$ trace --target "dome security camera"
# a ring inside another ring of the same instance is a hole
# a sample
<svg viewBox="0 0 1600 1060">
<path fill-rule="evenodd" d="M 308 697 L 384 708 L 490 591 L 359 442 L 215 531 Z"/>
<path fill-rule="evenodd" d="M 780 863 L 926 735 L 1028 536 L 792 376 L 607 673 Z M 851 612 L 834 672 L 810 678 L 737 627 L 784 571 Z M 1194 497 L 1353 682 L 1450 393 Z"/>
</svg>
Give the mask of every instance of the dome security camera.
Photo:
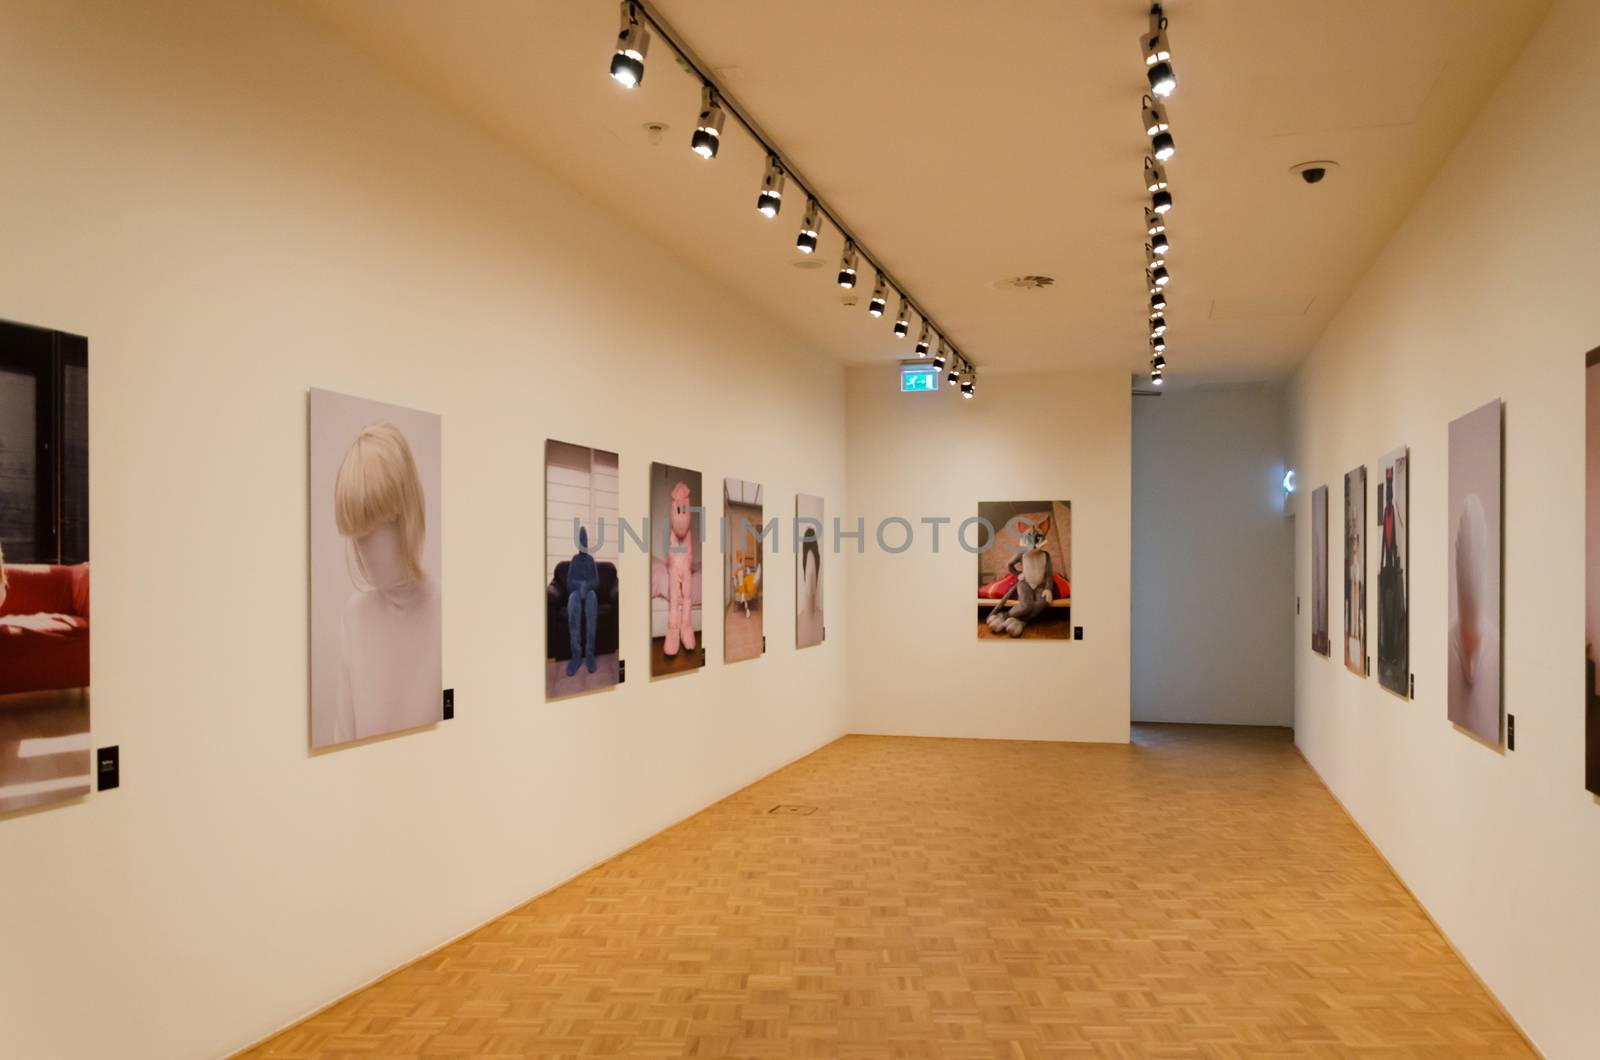
<svg viewBox="0 0 1600 1060">
<path fill-rule="evenodd" d="M 1338 168 L 1338 163 L 1325 160 L 1303 162 L 1293 166 L 1290 171 L 1299 177 L 1306 185 L 1315 185 L 1323 181 L 1330 171 Z"/>
</svg>

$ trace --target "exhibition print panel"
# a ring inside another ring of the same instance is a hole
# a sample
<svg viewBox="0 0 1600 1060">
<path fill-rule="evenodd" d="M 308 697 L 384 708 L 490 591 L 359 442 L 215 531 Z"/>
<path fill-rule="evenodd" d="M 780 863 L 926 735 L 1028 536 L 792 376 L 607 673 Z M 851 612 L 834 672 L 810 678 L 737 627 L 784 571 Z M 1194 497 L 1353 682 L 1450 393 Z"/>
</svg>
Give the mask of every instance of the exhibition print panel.
<svg viewBox="0 0 1600 1060">
<path fill-rule="evenodd" d="M 619 635 L 620 626 L 619 553 L 620 549 L 619 460 L 617 453 L 547 439 L 545 466 L 546 555 L 545 678 L 547 699 L 611 687 L 620 682 Z"/>
<path fill-rule="evenodd" d="M 86 795 L 91 790 L 88 343 L 80 336 L 0 321 L 0 814 L 27 809 Z"/>
<path fill-rule="evenodd" d="M 1447 652 L 1447 708 L 1450 721 L 1483 740 L 1498 747 L 1501 737 L 1501 610 L 1503 465 L 1502 460 L 1502 404 L 1497 399 L 1449 424 L 1447 553 L 1448 617 Z"/>
<path fill-rule="evenodd" d="M 1345 664 L 1353 673 L 1366 676 L 1366 469 L 1363 465 L 1345 475 L 1344 538 L 1344 614 Z"/>
<path fill-rule="evenodd" d="M 1408 556 L 1409 522 L 1408 495 L 1409 451 L 1402 447 L 1384 456 L 1379 463 L 1377 522 L 1380 554 L 1377 593 L 1377 664 L 1379 681 L 1382 687 L 1403 697 L 1409 696 L 1409 621 Z"/>
<path fill-rule="evenodd" d="M 1313 491 L 1311 527 L 1312 536 L 1311 555 L 1311 640 L 1313 650 L 1326 657 L 1330 656 L 1328 576 L 1328 487 L 1322 486 Z"/>
<path fill-rule="evenodd" d="M 727 477 L 724 481 L 723 560 L 723 582 L 725 597 L 724 632 L 724 662 L 731 662 L 757 658 L 764 652 L 763 591 L 764 552 L 763 529 L 763 492 L 761 484 Z"/>
<path fill-rule="evenodd" d="M 701 472 L 652 462 L 650 475 L 651 621 L 651 675 L 658 676 L 698 669 L 705 664 L 705 648 L 701 645 L 703 557 L 705 539 Z"/>
<path fill-rule="evenodd" d="M 310 391 L 311 745 L 320 748 L 430 724 L 441 719 L 442 671 L 441 423 L 438 415 L 316 389 Z"/>
<path fill-rule="evenodd" d="M 824 531 L 824 504 L 822 498 L 804 494 L 796 494 L 796 513 L 793 538 L 796 550 L 796 647 L 803 648 L 821 644 L 825 636 L 823 585 Z"/>
<path fill-rule="evenodd" d="M 977 634 L 979 638 L 1071 639 L 1072 634 L 1071 611 L 1071 506 L 1069 501 L 1027 500 L 979 503 L 978 516 L 992 532 L 977 557 Z"/>
</svg>

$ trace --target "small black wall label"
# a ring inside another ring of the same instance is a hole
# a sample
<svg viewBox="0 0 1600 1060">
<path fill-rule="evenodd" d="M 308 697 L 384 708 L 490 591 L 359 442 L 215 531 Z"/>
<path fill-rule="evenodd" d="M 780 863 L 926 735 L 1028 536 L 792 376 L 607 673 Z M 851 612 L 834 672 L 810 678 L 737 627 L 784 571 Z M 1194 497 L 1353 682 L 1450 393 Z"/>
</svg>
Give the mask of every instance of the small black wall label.
<svg viewBox="0 0 1600 1060">
<path fill-rule="evenodd" d="M 626 665 L 625 660 L 618 659 L 618 683 L 622 683 L 625 682 L 626 676 Z"/>
<path fill-rule="evenodd" d="M 454 693 L 454 689 L 446 689 L 443 693 L 443 703 L 442 716 L 443 720 L 452 720 L 455 716 Z"/>
<path fill-rule="evenodd" d="M 97 788 L 101 791 L 116 789 L 120 784 L 120 761 L 119 746 L 111 746 L 97 749 Z"/>
<path fill-rule="evenodd" d="M 1508 751 L 1515 751 L 1515 716 L 1508 713 L 1506 719 L 1507 747 Z"/>
<path fill-rule="evenodd" d="M 1073 632 L 1073 639 L 1080 641 L 1084 639 L 1084 628 L 1081 626 L 1075 626 Z"/>
</svg>

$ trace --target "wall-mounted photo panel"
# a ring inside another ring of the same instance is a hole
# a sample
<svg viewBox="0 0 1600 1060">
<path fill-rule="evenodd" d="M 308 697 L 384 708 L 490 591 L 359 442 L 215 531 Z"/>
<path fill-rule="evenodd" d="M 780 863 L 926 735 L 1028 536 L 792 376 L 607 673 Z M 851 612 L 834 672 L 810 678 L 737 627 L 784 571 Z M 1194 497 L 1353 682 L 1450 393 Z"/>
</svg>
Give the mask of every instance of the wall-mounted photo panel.
<svg viewBox="0 0 1600 1060">
<path fill-rule="evenodd" d="M 1596 658 L 1600 650 L 1600 348 L 1587 353 L 1585 375 L 1586 399 L 1585 461 L 1586 555 L 1585 588 L 1585 710 L 1586 732 L 1585 776 L 1587 790 L 1600 796 L 1600 672 L 1600 659 Z"/>
<path fill-rule="evenodd" d="M 977 513 L 994 531 L 977 556 L 977 632 L 978 638 L 1071 639 L 1071 507 L 1069 501 L 1033 501 L 980 502 Z"/>
<path fill-rule="evenodd" d="M 654 462 L 650 471 L 651 625 L 651 676 L 672 674 L 700 668 L 705 664 L 705 648 L 701 642 L 704 530 L 702 483 L 701 473 Z"/>
<path fill-rule="evenodd" d="M 1502 454 L 1502 404 L 1498 399 L 1449 423 L 1447 582 L 1448 586 L 1447 708 L 1450 721 L 1496 747 L 1501 741 L 1501 688 Z"/>
<path fill-rule="evenodd" d="M 1344 614 L 1345 664 L 1352 672 L 1365 677 L 1366 671 L 1366 499 L 1366 469 L 1364 465 L 1347 473 L 1345 477 L 1344 536 Z"/>
<path fill-rule="evenodd" d="M 822 566 L 824 553 L 824 503 L 820 497 L 797 493 L 794 538 L 796 545 L 796 646 L 801 649 L 823 643 L 825 633 Z"/>
<path fill-rule="evenodd" d="M 1312 492 L 1311 543 L 1311 641 L 1313 650 L 1326 657 L 1331 656 L 1329 629 L 1328 562 L 1328 488 L 1322 485 Z"/>
<path fill-rule="evenodd" d="M 619 459 L 616 453 L 547 439 L 545 455 L 546 547 L 546 697 L 553 698 L 614 686 L 620 681 L 619 647 L 620 605 L 618 555 L 620 550 Z"/>
<path fill-rule="evenodd" d="M 442 714 L 442 670 L 441 421 L 437 415 L 313 388 L 310 393 L 311 684 L 311 745 L 320 748 L 435 723 Z"/>
<path fill-rule="evenodd" d="M 84 337 L 0 321 L 0 814 L 85 796 L 91 789 L 88 351 Z"/>
<path fill-rule="evenodd" d="M 1408 492 L 1409 452 L 1404 446 L 1381 457 L 1379 466 L 1377 516 L 1380 552 L 1377 592 L 1377 670 L 1381 687 L 1409 699 L 1409 624 L 1408 547 L 1409 525 Z"/>
<path fill-rule="evenodd" d="M 724 661 L 731 662 L 758 658 L 764 651 L 763 597 L 764 550 L 763 545 L 763 492 L 761 484 L 727 477 L 724 482 L 724 523 L 723 556 L 724 589 L 726 602 L 724 620 Z"/>
</svg>

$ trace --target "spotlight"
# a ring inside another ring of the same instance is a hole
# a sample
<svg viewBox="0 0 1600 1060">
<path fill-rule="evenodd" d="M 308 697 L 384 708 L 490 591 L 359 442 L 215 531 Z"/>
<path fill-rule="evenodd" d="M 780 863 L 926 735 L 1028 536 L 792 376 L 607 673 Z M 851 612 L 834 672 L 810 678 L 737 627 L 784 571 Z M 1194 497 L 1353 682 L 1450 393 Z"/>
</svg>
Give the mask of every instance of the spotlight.
<svg viewBox="0 0 1600 1060">
<path fill-rule="evenodd" d="M 975 389 L 975 381 L 973 373 L 968 372 L 960 383 L 960 392 L 963 398 L 969 400 L 974 397 Z"/>
<path fill-rule="evenodd" d="M 1176 88 L 1175 74 L 1170 62 L 1171 54 L 1165 31 L 1167 24 L 1161 5 L 1157 3 L 1151 6 L 1149 22 L 1150 32 L 1141 39 L 1147 67 L 1147 77 L 1152 94 L 1156 97 L 1168 97 Z"/>
<path fill-rule="evenodd" d="M 705 84 L 702 90 L 702 105 L 691 142 L 692 151 L 708 161 L 715 158 L 720 145 L 720 136 L 726 117 L 711 85 Z"/>
<path fill-rule="evenodd" d="M 644 75 L 645 59 L 649 49 L 650 37 L 647 28 L 638 22 L 636 4 L 631 0 L 623 0 L 621 7 L 622 17 L 616 48 L 610 65 L 610 74 L 619 84 L 631 89 L 640 84 Z"/>
<path fill-rule="evenodd" d="M 1167 305 L 1167 301 L 1164 292 L 1160 292 L 1152 295 L 1150 300 L 1151 314 L 1153 316 L 1164 311 Z"/>
<path fill-rule="evenodd" d="M 1166 255 L 1170 249 L 1170 243 L 1168 238 L 1165 233 L 1160 233 L 1152 237 L 1152 242 L 1147 245 L 1148 249 L 1156 255 Z"/>
<path fill-rule="evenodd" d="M 1157 315 L 1151 319 L 1151 327 L 1152 337 L 1162 336 L 1167 329 L 1167 325 L 1162 315 Z"/>
<path fill-rule="evenodd" d="M 960 380 L 960 372 L 958 371 L 959 359 L 956 364 L 952 364 L 947 375 L 947 383 L 952 386 L 957 386 Z"/>
<path fill-rule="evenodd" d="M 1166 231 L 1163 217 L 1147 206 L 1144 211 L 1147 230 L 1147 235 L 1153 237 Z"/>
<path fill-rule="evenodd" d="M 776 157 L 770 157 L 757 201 L 757 211 L 770 219 L 775 218 L 781 209 L 781 203 L 786 177 Z"/>
<path fill-rule="evenodd" d="M 797 250 L 805 255 L 815 252 L 818 242 L 819 216 L 819 207 L 815 199 L 808 198 L 806 211 L 796 243 Z"/>
<path fill-rule="evenodd" d="M 1166 362 L 1164 356 L 1158 353 L 1152 359 L 1152 366 L 1157 369 L 1164 369 Z"/>
<path fill-rule="evenodd" d="M 1151 338 L 1151 349 L 1156 353 L 1163 353 L 1166 348 L 1166 344 L 1163 336 Z"/>
<path fill-rule="evenodd" d="M 1144 161 L 1144 171 L 1147 190 L 1153 193 L 1166 191 L 1169 185 L 1164 167 L 1158 162 L 1147 156 Z"/>
<path fill-rule="evenodd" d="M 943 339 L 941 338 L 938 349 L 932 360 L 932 364 L 936 370 L 942 370 L 947 362 L 947 348 Z"/>
<path fill-rule="evenodd" d="M 919 337 L 915 347 L 915 354 L 920 357 L 926 356 L 929 352 L 931 344 L 931 325 L 924 319 Z"/>
<path fill-rule="evenodd" d="M 901 294 L 899 308 L 894 324 L 893 333 L 896 338 L 905 338 L 909 331 L 909 307 L 907 298 Z"/>
<path fill-rule="evenodd" d="M 1151 138 L 1152 154 L 1157 161 L 1164 162 L 1170 159 L 1175 153 L 1175 143 L 1163 104 L 1145 95 L 1142 110 L 1146 133 Z"/>
<path fill-rule="evenodd" d="M 1164 382 L 1163 373 L 1157 369 L 1152 369 L 1151 376 L 1151 382 L 1153 386 L 1159 387 L 1163 386 Z"/>
<path fill-rule="evenodd" d="M 850 289 L 855 286 L 856 275 L 857 252 L 853 242 L 847 242 L 837 279 L 840 287 Z"/>
<path fill-rule="evenodd" d="M 1161 190 L 1154 193 L 1151 200 L 1151 210 L 1158 215 L 1164 215 L 1172 209 L 1173 199 L 1169 190 Z"/>
<path fill-rule="evenodd" d="M 1169 283 L 1170 277 L 1165 266 L 1158 266 L 1151 271 L 1151 282 L 1158 287 L 1166 286 Z"/>
<path fill-rule="evenodd" d="M 869 303 L 868 313 L 875 318 L 880 318 L 884 313 L 886 306 L 886 280 L 882 273 L 878 272 L 876 276 L 876 281 L 874 291 Z"/>
</svg>

